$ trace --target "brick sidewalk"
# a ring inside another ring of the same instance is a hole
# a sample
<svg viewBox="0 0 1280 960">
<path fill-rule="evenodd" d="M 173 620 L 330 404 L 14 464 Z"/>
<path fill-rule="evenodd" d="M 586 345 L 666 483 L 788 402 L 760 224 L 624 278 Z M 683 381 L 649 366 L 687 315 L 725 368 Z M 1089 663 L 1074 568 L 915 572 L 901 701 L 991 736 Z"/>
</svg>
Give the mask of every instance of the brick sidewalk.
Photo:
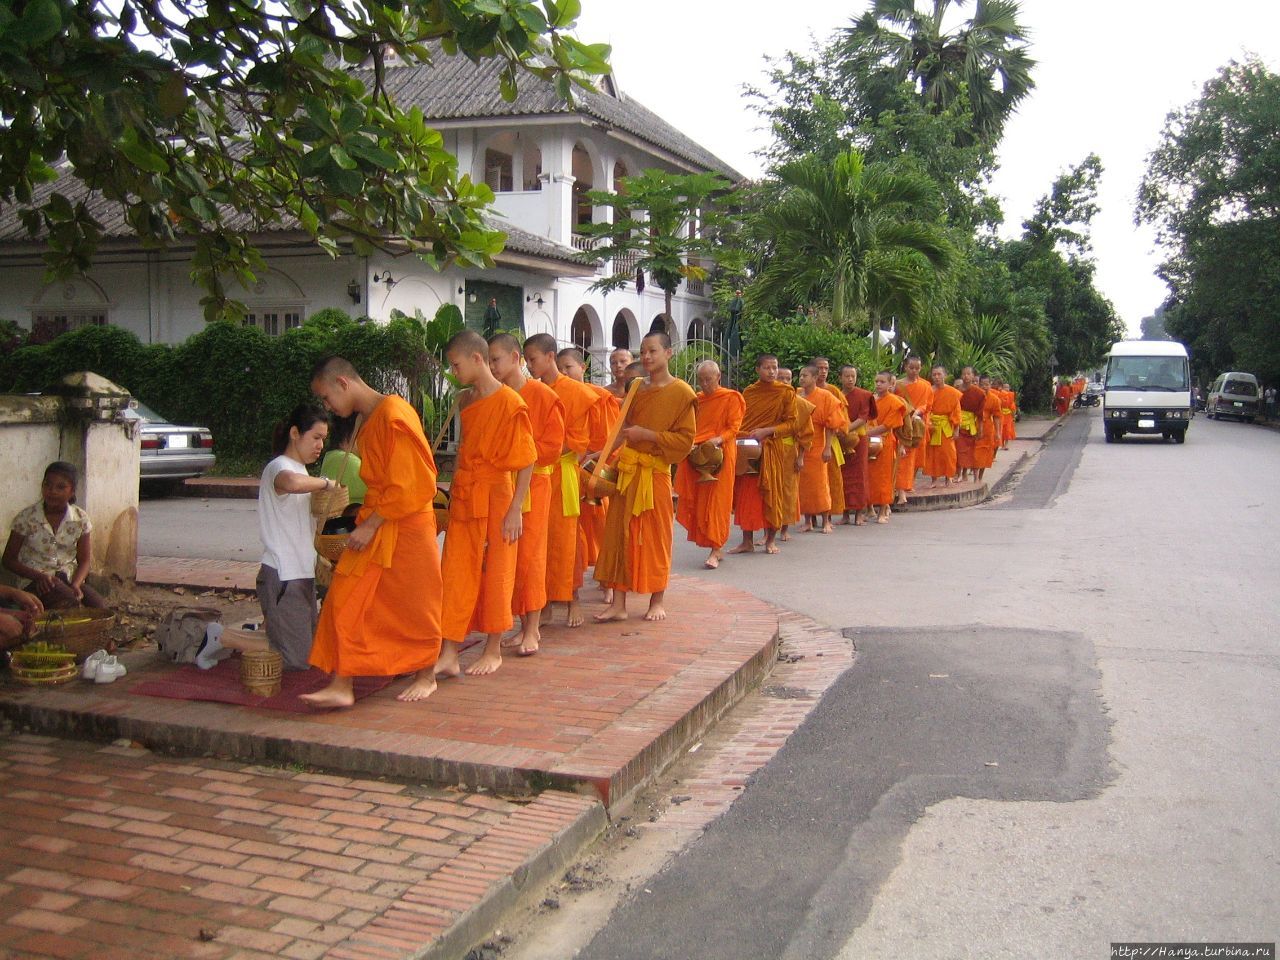
<svg viewBox="0 0 1280 960">
<path fill-rule="evenodd" d="M 142 585 L 174 587 L 185 587 L 195 589 L 230 589 L 251 592 L 256 591 L 256 578 L 261 564 L 254 562 L 168 557 L 139 556 L 137 563 L 136 581 Z"/>
<path fill-rule="evenodd" d="M 598 804 L 586 798 L 549 791 L 522 805 L 491 796 L 208 760 L 184 761 L 161 758 L 136 747 L 91 745 L 20 734 L 0 744 L 0 957 L 113 958 L 298 958 L 407 958 L 440 937 L 502 889 L 521 868 L 535 884 L 561 862 L 547 853 L 568 836 L 573 851 L 596 834 L 605 820 Z"/>
</svg>

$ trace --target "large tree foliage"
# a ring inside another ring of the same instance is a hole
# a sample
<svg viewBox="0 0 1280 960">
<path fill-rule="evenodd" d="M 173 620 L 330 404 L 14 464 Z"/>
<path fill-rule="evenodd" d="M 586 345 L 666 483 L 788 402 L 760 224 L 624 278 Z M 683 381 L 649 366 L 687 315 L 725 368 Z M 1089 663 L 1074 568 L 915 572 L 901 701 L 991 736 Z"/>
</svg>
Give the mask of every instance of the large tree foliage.
<svg viewBox="0 0 1280 960">
<path fill-rule="evenodd" d="M 1019 5 L 1013 0 L 977 0 L 973 16 L 948 29 L 947 20 L 951 9 L 966 6 L 966 0 L 928 0 L 921 11 L 916 0 L 874 0 L 870 8 L 845 30 L 842 41 L 843 67 L 846 73 L 858 79 L 875 114 L 883 106 L 875 101 L 903 81 L 910 82 L 925 105 L 933 112 L 942 112 L 958 100 L 967 100 L 972 121 L 971 137 L 987 143 L 997 143 L 1007 119 L 1035 85 L 1030 75 L 1034 64 L 1027 51 L 1027 32 L 1018 21 Z"/>
<path fill-rule="evenodd" d="M 48 234 L 50 275 L 63 276 L 89 267 L 102 232 L 84 201 L 91 190 L 120 205 L 130 227 L 151 247 L 186 241 L 194 245 L 194 276 L 207 290 L 206 315 L 225 310 L 227 275 L 249 283 L 262 263 L 245 238 L 253 229 L 289 218 L 332 254 L 345 244 L 362 254 L 391 241 L 432 261 L 491 265 L 504 236 L 485 227 L 479 213 L 493 198 L 488 188 L 457 175 L 456 162 L 419 112 L 393 103 L 382 84 L 386 57 L 412 62 L 450 55 L 502 59 L 501 92 L 510 99 L 523 72 L 554 82 L 562 96 L 606 70 L 607 47 L 582 43 L 570 34 L 580 8 L 579 0 L 297 0 L 275 4 L 248 0 L 0 0 L 0 204 L 19 206 L 30 231 Z M 63 168 L 73 176 L 73 185 L 50 188 Z M 360 64 L 370 67 L 368 83 L 351 71 Z"/>
<path fill-rule="evenodd" d="M 1159 144 L 1150 156 L 1138 196 L 1137 220 L 1154 224 L 1168 255 L 1159 271 L 1171 290 L 1164 327 L 1189 346 L 1198 374 L 1206 379 L 1227 368 L 1251 369 L 1272 383 L 1280 379 L 1280 78 L 1257 60 L 1227 64 L 1205 85 L 1199 99 L 1168 116 Z"/>
</svg>

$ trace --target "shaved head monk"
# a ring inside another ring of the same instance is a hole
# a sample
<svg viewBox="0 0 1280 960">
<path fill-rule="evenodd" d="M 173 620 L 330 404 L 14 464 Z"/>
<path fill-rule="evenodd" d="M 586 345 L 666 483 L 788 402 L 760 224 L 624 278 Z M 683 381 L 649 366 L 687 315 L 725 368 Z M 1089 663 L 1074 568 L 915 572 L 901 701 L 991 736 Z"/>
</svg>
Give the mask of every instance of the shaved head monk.
<svg viewBox="0 0 1280 960">
<path fill-rule="evenodd" d="M 480 334 L 466 329 L 452 336 L 444 351 L 453 376 L 473 394 L 461 413 L 461 436 L 450 494 L 449 523 L 445 539 L 442 573 L 450 588 L 443 607 L 442 632 L 444 644 L 435 672 L 437 676 L 457 676 L 460 672 L 459 649 L 472 629 L 487 634 L 486 645 L 479 659 L 467 669 L 468 676 L 489 674 L 501 667 L 501 635 L 513 625 L 511 605 L 514 588 L 518 543 L 523 527 L 523 507 L 537 453 L 527 406 L 519 394 L 496 379 L 489 366 L 489 345 Z"/>
<path fill-rule="evenodd" d="M 990 376 L 981 375 L 977 384 L 984 394 L 985 400 L 981 413 L 981 430 L 974 451 L 976 474 L 975 479 L 980 482 L 984 476 L 985 470 L 992 466 L 1001 440 L 1000 436 L 1002 421 L 1001 408 L 1002 398 L 998 391 L 992 388 Z"/>
<path fill-rule="evenodd" d="M 869 465 L 869 497 L 871 505 L 877 514 L 877 523 L 883 524 L 889 522 L 891 504 L 894 498 L 894 475 L 897 465 L 899 449 L 895 432 L 903 423 L 907 414 L 907 403 L 892 392 L 894 377 L 891 371 L 880 371 L 875 380 L 876 418 L 869 429 L 869 436 L 879 436 L 883 439 L 880 454 Z"/>
<path fill-rule="evenodd" d="M 723 558 L 723 548 L 730 534 L 737 455 L 736 439 L 745 413 L 745 401 L 739 392 L 721 386 L 721 369 L 714 360 L 705 360 L 697 366 L 696 425 L 695 446 L 709 444 L 720 451 L 723 458 L 720 468 L 710 480 L 704 479 L 686 458 L 677 469 L 675 487 L 678 497 L 676 519 L 687 531 L 689 541 L 711 550 L 703 566 L 715 570 Z"/>
<path fill-rule="evenodd" d="M 536 457 L 527 495 L 522 503 L 523 529 L 517 544 L 515 579 L 511 603 L 512 613 L 521 619 L 520 630 L 504 642 L 504 647 L 516 649 L 522 657 L 538 653 L 541 640 L 541 611 L 547 604 L 547 562 L 548 530 L 552 500 L 552 474 L 564 447 L 565 429 L 564 406 L 555 391 L 538 380 L 524 376 L 520 343 L 510 334 L 499 334 L 489 340 L 489 364 L 494 376 L 521 396 L 528 408 L 536 451 Z"/>
<path fill-rule="evenodd" d="M 973 367 L 965 366 L 961 372 L 962 385 L 960 405 L 961 421 L 956 437 L 957 462 L 959 473 L 957 479 L 976 478 L 975 449 L 981 430 L 982 409 L 986 401 L 985 393 L 977 386 L 977 379 Z"/>
<path fill-rule="evenodd" d="M 847 365 L 841 368 L 840 376 L 850 424 L 848 434 L 850 439 L 842 472 L 845 499 L 842 506 L 842 523 L 861 526 L 865 524 L 865 512 L 869 507 L 869 451 L 868 428 L 876 416 L 876 406 L 873 393 L 858 385 L 858 370 L 855 366 Z"/>
<path fill-rule="evenodd" d="M 735 520 L 742 531 L 742 542 L 731 553 L 750 553 L 753 549 L 753 531 L 765 529 L 765 553 L 776 554 L 779 549 L 775 542 L 778 530 L 790 521 L 796 509 L 787 475 L 794 470 L 798 419 L 795 391 L 778 380 L 779 369 L 776 354 L 760 354 L 756 364 L 757 381 L 742 391 L 746 409 L 738 437 L 755 441 L 760 447 L 759 459 L 740 464 L 734 495 Z"/>
<path fill-rule="evenodd" d="M 932 369 L 931 378 L 934 393 L 930 407 L 929 430 L 924 446 L 925 454 L 924 472 L 931 477 L 931 487 L 936 487 L 941 479 L 943 486 L 949 486 L 957 469 L 957 457 L 955 443 L 955 436 L 961 422 L 960 391 L 947 383 L 947 370 L 939 364 Z"/>
<path fill-rule="evenodd" d="M 922 360 L 918 355 L 909 355 L 904 366 L 905 376 L 896 384 L 895 393 L 908 402 L 908 414 L 920 424 L 918 436 L 925 431 L 928 421 L 933 393 L 931 381 L 921 376 Z M 925 455 L 924 442 L 906 450 L 899 461 L 898 474 L 895 485 L 897 495 L 896 503 L 904 505 L 907 501 L 907 494 L 914 490 L 914 479 L 917 471 L 923 468 Z"/>
<path fill-rule="evenodd" d="M 629 592 L 650 594 L 650 602 L 644 618 L 651 621 L 666 619 L 664 599 L 670 572 L 673 529 L 671 466 L 682 462 L 691 451 L 696 430 L 696 403 L 693 389 L 670 373 L 671 342 L 666 332 L 651 332 L 641 342 L 641 358 L 648 380 L 631 386 L 631 404 L 614 446 L 601 456 L 617 451 L 618 494 L 610 498 L 604 538 L 597 567 L 597 577 L 614 591 L 610 604 L 595 620 L 615 621 L 627 618 L 626 602 Z"/>
<path fill-rule="evenodd" d="M 838 437 L 848 426 L 847 407 L 842 398 L 838 400 L 819 382 L 819 369 L 814 365 L 807 365 L 801 371 L 799 395 L 815 407 L 810 417 L 815 437 L 799 474 L 799 510 L 805 521 L 802 533 L 817 529 L 826 534 L 832 533 L 833 496 L 829 482 L 829 464 L 837 461 Z"/>
<path fill-rule="evenodd" d="M 838 452 L 827 464 L 829 485 L 834 511 L 843 511 L 844 498 L 842 469 L 844 460 L 843 451 L 847 437 L 847 427 L 838 428 L 833 450 Z M 819 356 L 810 361 L 817 370 L 817 380 L 818 386 L 830 392 L 837 402 L 844 406 L 846 401 L 841 387 L 833 382 L 830 358 Z"/>
<path fill-rule="evenodd" d="M 335 569 L 311 649 L 310 664 L 332 675 L 330 683 L 320 691 L 299 697 L 314 706 L 328 708 L 350 707 L 354 702 L 353 677 L 414 675 L 410 685 L 397 696 L 405 702 L 426 699 L 435 689 L 434 667 L 440 653 L 443 588 L 433 507 L 436 490 L 436 465 L 417 412 L 399 396 L 381 394 L 369 386 L 346 359 L 331 356 L 314 367 L 311 391 L 338 417 L 361 415 L 356 441 L 367 491 L 353 530 Z"/>
<path fill-rule="evenodd" d="M 634 359 L 629 349 L 617 348 L 611 352 L 609 359 L 609 365 L 612 382 L 606 387 L 620 404 L 625 398 L 626 387 L 630 379 L 625 377 L 626 369 Z"/>
<path fill-rule="evenodd" d="M 566 422 L 565 445 L 552 476 L 552 501 L 548 539 L 547 580 L 548 603 L 562 602 L 567 605 L 567 624 L 573 628 L 584 622 L 578 605 L 578 592 L 586 565 L 578 563 L 579 523 L 581 504 L 578 467 L 589 451 L 592 409 L 598 401 L 596 393 L 582 383 L 562 375 L 557 367 L 557 347 L 555 339 L 547 333 L 528 337 L 524 345 L 525 360 L 531 374 L 553 389 L 564 403 Z"/>
<path fill-rule="evenodd" d="M 1016 439 L 1016 432 L 1015 419 L 1018 408 L 1016 394 L 1011 384 L 1002 380 L 995 387 L 999 389 L 1002 402 L 1002 408 L 1001 449 L 1008 449 L 1008 445 L 1011 440 Z"/>
</svg>

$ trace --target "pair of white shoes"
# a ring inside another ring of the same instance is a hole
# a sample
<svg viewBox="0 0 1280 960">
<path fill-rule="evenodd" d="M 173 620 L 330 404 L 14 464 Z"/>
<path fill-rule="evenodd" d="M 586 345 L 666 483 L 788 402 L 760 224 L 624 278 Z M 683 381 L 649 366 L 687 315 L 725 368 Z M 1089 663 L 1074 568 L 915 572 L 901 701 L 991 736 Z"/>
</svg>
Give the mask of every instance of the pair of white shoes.
<svg viewBox="0 0 1280 960">
<path fill-rule="evenodd" d="M 110 683 L 126 675 L 127 671 L 124 665 L 118 661 L 117 657 L 109 654 L 104 650 L 98 650 L 87 657 L 83 665 L 82 674 L 83 678 L 97 683 Z"/>
</svg>

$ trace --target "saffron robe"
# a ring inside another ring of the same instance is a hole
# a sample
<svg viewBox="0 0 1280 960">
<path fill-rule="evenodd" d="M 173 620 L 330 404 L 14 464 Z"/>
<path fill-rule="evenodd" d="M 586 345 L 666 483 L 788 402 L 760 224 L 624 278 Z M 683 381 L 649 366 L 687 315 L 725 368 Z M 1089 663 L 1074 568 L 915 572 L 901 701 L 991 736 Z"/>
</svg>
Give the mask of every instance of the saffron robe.
<svg viewBox="0 0 1280 960">
<path fill-rule="evenodd" d="M 917 413 L 927 427 L 929 420 L 929 413 L 933 395 L 933 389 L 930 381 L 918 377 L 914 382 L 899 381 L 896 393 L 908 402 L 913 413 Z M 925 466 L 925 441 L 909 450 L 899 461 L 896 489 L 906 491 L 913 491 L 916 472 Z"/>
<path fill-rule="evenodd" d="M 1003 390 L 1002 395 L 1002 422 L 1001 441 L 1003 445 L 1016 438 L 1015 415 L 1018 409 L 1015 390 Z"/>
<path fill-rule="evenodd" d="M 1057 388 L 1054 395 L 1054 406 L 1055 410 L 1059 416 L 1065 415 L 1068 411 L 1074 395 L 1070 384 L 1063 382 Z"/>
<path fill-rule="evenodd" d="M 945 384 L 935 389 L 930 408 L 929 431 L 923 445 L 925 452 L 924 472 L 933 479 L 953 477 L 958 468 L 955 435 L 960 423 L 960 392 L 950 385 Z"/>
<path fill-rule="evenodd" d="M 719 436 L 724 460 L 713 482 L 699 482 L 699 474 L 685 459 L 677 468 L 675 487 L 678 498 L 675 517 L 686 530 L 689 541 L 707 549 L 720 548 L 725 544 L 730 534 L 737 456 L 736 441 L 745 412 L 745 400 L 740 392 L 720 386 L 710 394 L 699 392 L 696 396 L 696 419 L 695 446 Z"/>
<path fill-rule="evenodd" d="M 746 532 L 764 528 L 777 529 L 790 522 L 796 512 L 796 504 L 787 475 L 794 475 L 795 435 L 798 425 L 795 389 L 784 383 L 759 381 L 744 389 L 745 412 L 739 435 L 746 438 L 754 430 L 767 427 L 777 427 L 775 433 L 763 442 L 758 475 L 745 475 L 737 477 L 734 494 L 734 514 L 737 525 Z"/>
<path fill-rule="evenodd" d="M 869 457 L 869 442 L 865 429 L 876 416 L 876 403 L 872 392 L 856 386 L 845 395 L 850 424 L 858 420 L 866 421 L 859 431 L 859 440 L 853 451 L 847 454 L 842 473 L 844 488 L 844 511 L 849 512 L 864 510 L 870 505 L 868 481 Z"/>
<path fill-rule="evenodd" d="M 797 393 L 796 399 L 797 417 L 797 426 L 795 436 L 796 450 L 804 455 L 804 462 L 808 462 L 815 438 L 815 430 L 813 422 L 814 405 Z M 799 480 L 800 470 L 793 461 L 786 477 L 790 487 L 790 498 L 793 505 L 793 511 L 787 523 L 798 523 L 801 519 L 799 495 Z"/>
<path fill-rule="evenodd" d="M 596 576 L 601 583 L 622 591 L 652 594 L 665 590 L 669 579 L 673 536 L 673 510 L 671 466 L 683 461 L 692 449 L 696 432 L 695 391 L 679 379 L 658 388 L 645 383 L 637 389 L 626 424 L 645 427 L 657 433 L 656 441 L 626 441 L 618 451 L 617 461 L 619 494 L 610 498 Z"/>
<path fill-rule="evenodd" d="M 357 452 L 361 459 L 360 476 L 368 488 L 356 521 L 361 524 L 375 512 L 384 520 L 363 551 L 345 550 L 340 557 L 322 609 L 310 655 L 311 665 L 339 676 L 398 676 L 435 665 L 441 646 L 441 609 L 443 590 L 433 503 L 436 492 L 436 465 L 417 412 L 399 396 L 390 395 L 378 403 L 357 435 Z"/>
<path fill-rule="evenodd" d="M 799 510 L 802 515 L 828 514 L 833 508 L 834 499 L 829 482 L 829 466 L 831 461 L 823 461 L 822 456 L 828 431 L 837 434 L 848 427 L 847 407 L 842 399 L 838 401 L 829 391 L 819 388 L 802 398 L 814 407 L 810 420 L 813 430 L 813 440 L 805 456 L 804 464 L 799 474 Z M 833 447 L 838 440 L 833 441 Z"/>
<path fill-rule="evenodd" d="M 1001 400 L 999 391 L 992 389 L 987 391 L 981 414 L 981 432 L 975 447 L 975 466 L 979 469 L 987 469 L 993 465 L 999 441 L 997 435 L 1002 418 L 1001 409 Z"/>
<path fill-rule="evenodd" d="M 579 520 L 581 508 L 578 468 L 582 456 L 590 450 L 590 420 L 592 407 L 598 403 L 598 396 L 585 384 L 560 374 L 550 385 L 564 405 L 566 429 L 565 448 L 553 469 L 551 486 L 552 492 L 549 519 L 546 581 L 548 602 L 571 602 L 576 589 L 581 586 L 585 564 L 578 564 Z"/>
<path fill-rule="evenodd" d="M 970 387 L 961 394 L 960 403 L 961 419 L 960 428 L 956 431 L 955 442 L 957 454 L 957 464 L 959 469 L 975 469 L 975 449 L 978 436 L 981 431 L 981 413 L 987 397 L 977 385 Z M 972 433 L 968 427 L 971 418 L 965 414 L 971 415 L 973 427 Z"/>
<path fill-rule="evenodd" d="M 579 542 L 577 562 L 584 569 L 596 563 L 600 542 L 602 538 L 608 498 L 602 498 L 599 505 L 589 502 L 584 498 L 579 519 Z M 589 411 L 589 449 L 594 452 L 603 450 L 620 413 L 620 403 L 605 387 L 587 382 L 588 387 L 597 395 L 597 402 Z"/>
<path fill-rule="evenodd" d="M 519 392 L 528 408 L 536 451 L 536 459 L 523 518 L 523 529 L 517 544 L 516 574 L 512 600 L 512 613 L 521 615 L 544 608 L 547 603 L 547 560 L 548 530 L 552 491 L 552 473 L 564 447 L 565 429 L 565 413 L 563 404 L 554 390 L 535 378 L 528 378 Z"/>
<path fill-rule="evenodd" d="M 888 431 L 882 435 L 883 444 L 879 456 L 869 464 L 869 499 L 872 506 L 889 505 L 895 497 L 895 469 L 897 465 L 897 438 L 893 431 L 902 425 L 907 414 L 907 403 L 895 394 L 876 397 L 877 416 L 872 425 L 888 427 Z"/>
<path fill-rule="evenodd" d="M 844 496 L 842 466 L 835 456 L 825 464 L 828 470 L 828 480 L 833 510 L 841 510 L 845 500 Z M 827 390 L 842 407 L 846 407 L 845 397 L 841 389 L 833 384 L 824 382 L 819 385 Z M 836 430 L 837 436 L 835 442 L 838 446 L 847 435 L 849 421 L 846 416 L 844 425 Z"/>
</svg>

